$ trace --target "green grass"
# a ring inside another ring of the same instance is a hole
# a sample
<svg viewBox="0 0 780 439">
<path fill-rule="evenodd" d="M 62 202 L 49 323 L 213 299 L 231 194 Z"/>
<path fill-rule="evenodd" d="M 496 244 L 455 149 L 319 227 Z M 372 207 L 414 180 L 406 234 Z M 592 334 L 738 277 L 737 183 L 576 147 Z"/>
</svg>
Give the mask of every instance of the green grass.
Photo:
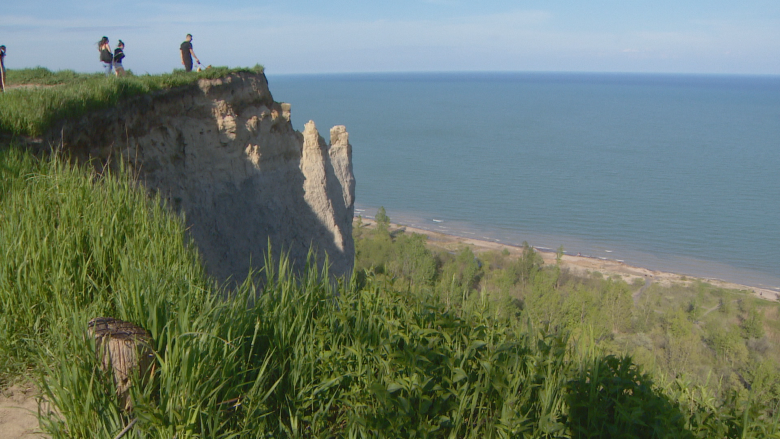
<svg viewBox="0 0 780 439">
<path fill-rule="evenodd" d="M 202 270 L 197 253 L 185 237 L 181 221 L 167 212 L 158 199 L 151 199 L 125 175 L 98 175 L 57 158 L 40 161 L 16 149 L 0 150 L 0 250 L 4 256 L 0 265 L 0 363 L 6 383 L 26 370 L 33 370 L 55 414 L 44 411 L 42 424 L 53 437 L 113 437 L 132 418 L 140 419 L 134 428 L 145 437 L 254 437 L 375 436 L 444 437 L 450 435 L 493 438 L 522 431 L 562 431 L 565 339 L 558 335 L 544 335 L 477 312 L 464 314 L 445 311 L 435 298 L 391 291 L 379 283 L 341 288 L 337 297 L 328 276 L 312 268 L 296 278 L 284 260 L 266 265 L 262 290 L 249 282 L 229 293 L 219 290 Z M 151 331 L 157 365 L 150 386 L 134 389 L 134 413 L 122 413 L 114 396 L 110 377 L 100 371 L 93 343 L 86 334 L 86 322 L 94 316 L 112 316 L 133 322 Z"/>
<path fill-rule="evenodd" d="M 151 438 L 319 437 L 532 438 L 637 437 L 776 437 L 778 427 L 749 401 L 737 400 L 725 409 L 698 388 L 678 380 L 661 389 L 627 357 L 603 356 L 591 336 L 570 340 L 566 333 L 494 312 L 489 300 L 455 307 L 431 290 L 394 287 L 392 282 L 369 272 L 336 285 L 313 262 L 301 275 L 294 275 L 285 258 L 269 259 L 263 269 L 232 291 L 221 290 L 205 273 L 180 221 L 121 170 L 118 175 L 96 175 L 91 168 L 74 166 L 59 156 L 40 160 L 14 148 L 0 149 L 0 371 L 4 384 L 31 373 L 43 392 L 42 427 L 55 438 L 112 438 L 135 418 L 132 437 Z M 138 324 L 151 332 L 156 363 L 147 386 L 132 386 L 133 412 L 121 411 L 110 376 L 100 370 L 93 341 L 86 334 L 87 321 L 94 316 L 111 316 Z"/>
<path fill-rule="evenodd" d="M 62 84 L 92 77 L 105 76 L 104 74 L 92 74 L 78 73 L 72 70 L 63 70 L 54 72 L 42 67 L 22 69 L 8 69 L 6 78 L 8 85 L 19 85 L 23 84 L 34 85 L 55 85 Z"/>
<path fill-rule="evenodd" d="M 359 218 L 354 229 L 358 267 L 371 267 L 383 279 L 413 291 L 433 291 L 454 307 L 466 310 L 487 304 L 494 314 L 517 318 L 568 333 L 571 341 L 594 339 L 603 353 L 631 357 L 634 361 L 626 368 L 622 362 L 611 364 L 588 359 L 589 369 L 613 370 L 604 377 L 610 383 L 617 375 L 635 382 L 648 371 L 664 395 L 689 408 L 687 421 L 701 438 L 704 430 L 713 437 L 732 437 L 747 424 L 736 420 L 749 404 L 752 422 L 745 430 L 775 425 L 780 407 L 780 350 L 776 348 L 780 333 L 776 330 L 779 311 L 778 305 L 753 296 L 752 292 L 722 289 L 696 279 L 671 285 L 651 284 L 635 304 L 631 295 L 644 286 L 644 279 L 630 285 L 623 280 L 594 273 L 581 277 L 553 264 L 543 266 L 530 247 L 524 247 L 522 255 L 512 256 L 507 252 L 488 252 L 475 255 L 466 247 L 453 252 L 437 249 L 435 244 L 423 249 L 408 244 L 419 240 L 400 231 L 388 229 L 389 219 L 372 229 L 364 227 Z M 624 431 L 633 417 L 621 421 L 609 404 L 601 408 L 589 402 L 582 412 L 588 420 L 581 431 L 603 431 L 597 414 L 605 412 L 604 425 Z M 642 396 L 642 410 L 669 408 L 665 402 Z M 629 411 L 635 400 L 622 401 L 616 390 L 613 404 Z M 632 394 L 643 393 L 648 387 L 637 389 L 620 388 Z M 728 434 L 718 429 L 729 423 Z M 705 422 L 707 427 L 694 427 L 697 422 Z M 632 370 L 640 364 L 642 373 Z M 570 400 L 570 411 L 576 409 Z"/>
<path fill-rule="evenodd" d="M 16 84 L 33 84 L 39 87 L 12 89 L 0 95 L 0 133 L 17 136 L 41 136 L 56 122 L 66 118 L 77 118 L 91 111 L 109 108 L 130 97 L 182 86 L 196 82 L 200 79 L 213 79 L 237 72 L 263 72 L 263 67 L 258 65 L 250 69 L 243 68 L 235 69 L 220 67 L 189 73 L 178 71 L 169 74 L 116 77 L 107 77 L 101 73 L 89 74 L 77 73 L 69 70 L 54 72 L 41 68 L 8 71 L 8 83 L 12 86 Z"/>
</svg>

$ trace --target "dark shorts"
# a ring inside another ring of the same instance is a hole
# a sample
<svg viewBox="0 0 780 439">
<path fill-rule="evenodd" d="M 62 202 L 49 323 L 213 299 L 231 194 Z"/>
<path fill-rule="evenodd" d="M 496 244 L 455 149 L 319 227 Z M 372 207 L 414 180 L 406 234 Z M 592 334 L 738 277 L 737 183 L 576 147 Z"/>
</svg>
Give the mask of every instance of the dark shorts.
<svg viewBox="0 0 780 439">
<path fill-rule="evenodd" d="M 184 63 L 186 73 L 187 72 L 191 72 L 193 67 L 193 64 L 192 59 L 186 60 L 185 58 Z"/>
</svg>

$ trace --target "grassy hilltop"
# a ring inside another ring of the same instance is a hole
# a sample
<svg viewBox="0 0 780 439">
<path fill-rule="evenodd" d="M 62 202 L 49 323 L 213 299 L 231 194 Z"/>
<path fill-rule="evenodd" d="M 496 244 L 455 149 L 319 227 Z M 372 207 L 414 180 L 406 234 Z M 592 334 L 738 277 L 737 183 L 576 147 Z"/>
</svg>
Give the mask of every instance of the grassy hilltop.
<svg viewBox="0 0 780 439">
<path fill-rule="evenodd" d="M 296 277 L 283 257 L 276 257 L 234 290 L 225 291 L 208 277 L 181 221 L 123 170 L 99 175 L 60 156 L 37 158 L 17 148 L 1 146 L 0 159 L 0 388 L 22 377 L 34 380 L 49 403 L 40 413 L 43 428 L 54 437 L 113 438 L 133 420 L 136 437 L 161 438 L 303 437 L 550 438 L 659 438 L 780 437 L 776 368 L 762 375 L 745 373 L 759 352 L 760 331 L 774 332 L 762 318 L 770 312 L 735 292 L 713 292 L 704 284 L 693 297 L 709 302 L 712 293 L 724 297 L 721 321 L 738 322 L 738 333 L 729 332 L 711 348 L 748 382 L 740 387 L 730 381 L 719 387 L 688 378 L 685 365 L 671 376 L 666 368 L 649 366 L 651 357 L 623 342 L 642 332 L 654 341 L 660 330 L 680 352 L 700 347 L 703 316 L 687 311 L 665 291 L 649 291 L 646 308 L 634 306 L 629 296 L 635 287 L 617 279 L 574 279 L 557 266 L 543 267 L 531 248 L 518 260 L 496 253 L 477 258 L 466 248 L 456 255 L 432 253 L 421 236 L 392 233 L 383 217 L 375 230 L 356 226 L 357 274 L 335 285 L 315 265 Z M 115 396 L 112 378 L 100 370 L 93 341 L 85 334 L 89 318 L 107 315 L 132 322 L 150 331 L 156 361 L 146 386 L 132 387 L 133 412 L 123 413 Z M 89 77 L 82 80 L 116 98 L 124 79 Z M 626 352 L 638 352 L 645 367 L 639 367 Z M 39 122 L 12 132 L 31 134 Z M 773 350 L 766 348 L 761 361 L 772 361 Z M 174 81 L 177 75 L 138 81 Z M 2 121 L 24 119 L 11 112 Z"/>
<path fill-rule="evenodd" d="M 57 121 L 66 118 L 77 118 L 88 112 L 110 107 L 127 98 L 193 83 L 200 79 L 214 79 L 236 72 L 246 72 L 263 73 L 263 67 L 258 65 L 253 68 L 231 69 L 224 67 L 211 68 L 200 72 L 186 73 L 180 70 L 170 74 L 136 76 L 131 73 L 119 78 L 113 76 L 107 77 L 102 73 L 84 74 L 68 70 L 53 72 L 41 67 L 32 69 L 8 70 L 7 79 L 10 89 L 7 93 L 0 94 L 0 132 L 17 136 L 40 136 Z"/>
</svg>

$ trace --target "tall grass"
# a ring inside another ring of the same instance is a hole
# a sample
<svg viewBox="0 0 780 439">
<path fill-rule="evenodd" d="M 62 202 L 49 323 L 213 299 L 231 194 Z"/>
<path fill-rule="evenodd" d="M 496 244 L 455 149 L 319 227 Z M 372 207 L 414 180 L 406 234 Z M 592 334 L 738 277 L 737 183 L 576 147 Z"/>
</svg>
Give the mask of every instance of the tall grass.
<svg viewBox="0 0 780 439">
<path fill-rule="evenodd" d="M 78 73 L 72 70 L 62 70 L 53 72 L 46 68 L 42 67 L 18 69 L 8 69 L 6 78 L 8 85 L 35 85 L 39 86 L 44 85 L 56 85 L 75 81 L 80 79 L 84 79 L 106 75 L 102 74 L 97 74 Z"/>
<path fill-rule="evenodd" d="M 40 136 L 57 121 L 66 118 L 76 118 L 88 112 L 114 106 L 126 98 L 194 83 L 201 79 L 213 79 L 237 72 L 263 72 L 263 67 L 259 65 L 250 69 L 243 68 L 235 69 L 219 67 L 198 72 L 186 73 L 182 71 L 175 71 L 169 74 L 114 77 L 107 77 L 103 74 L 85 74 L 69 71 L 51 72 L 43 68 L 19 70 L 10 70 L 8 74 L 8 84 L 34 84 L 40 87 L 13 89 L 0 95 L 0 133 L 22 136 Z"/>
<path fill-rule="evenodd" d="M 39 161 L 15 149 L 0 152 L 1 193 L 0 248 L 5 256 L 0 267 L 0 342 L 2 369 L 8 378 L 26 367 L 37 369 L 44 394 L 55 410 L 43 415 L 43 426 L 55 437 L 112 437 L 133 417 L 139 420 L 134 428 L 145 437 L 237 437 L 267 434 L 286 437 L 351 436 L 492 437 L 540 430 L 552 434 L 561 430 L 564 339 L 535 333 L 476 312 L 465 315 L 447 312 L 434 297 L 419 297 L 370 282 L 366 288 L 344 287 L 336 295 L 327 273 L 316 272 L 316 263 L 298 279 L 283 258 L 266 266 L 262 290 L 248 281 L 230 294 L 217 289 L 205 275 L 179 221 L 126 176 L 100 176 L 57 159 Z M 149 329 L 153 339 L 157 366 L 149 386 L 133 388 L 134 413 L 123 414 L 113 393 L 111 379 L 102 372 L 94 354 L 94 344 L 86 334 L 86 321 L 98 315 L 114 316 Z"/>
<path fill-rule="evenodd" d="M 313 260 L 301 275 L 295 275 L 284 257 L 267 260 L 265 267 L 231 292 L 220 290 L 205 273 L 179 219 L 125 175 L 99 175 L 57 157 L 40 161 L 16 149 L 0 150 L 0 348 L 0 366 L 7 381 L 26 369 L 33 370 L 43 393 L 41 424 L 52 437 L 112 438 L 134 419 L 133 436 L 142 438 L 333 437 L 505 438 L 514 437 L 708 437 L 714 431 L 700 397 L 685 405 L 663 395 L 629 360 L 572 350 L 565 334 L 534 328 L 510 318 L 499 318 L 487 306 L 462 309 L 447 306 L 432 294 L 393 290 L 393 285 L 368 276 L 363 283 L 346 282 L 337 287 Z M 132 386 L 133 412 L 120 410 L 111 377 L 100 369 L 93 340 L 85 332 L 89 318 L 106 315 L 135 323 L 152 333 L 155 364 L 145 386 Z M 725 432 L 746 432 L 738 416 L 720 417 L 738 427 Z M 764 423 L 752 423 L 765 429 L 764 438 L 777 433 Z M 252 283 L 262 275 L 262 286 Z"/>
<path fill-rule="evenodd" d="M 13 372 L 32 364 L 39 347 L 49 344 L 58 331 L 71 332 L 70 321 L 75 310 L 93 314 L 116 313 L 124 307 L 122 292 L 140 290 L 158 299 L 171 301 L 181 293 L 196 297 L 205 296 L 211 287 L 192 244 L 185 239 L 180 220 L 174 217 L 155 199 L 151 199 L 127 177 L 98 176 L 92 171 L 72 166 L 62 158 L 40 161 L 16 149 L 0 150 L 0 282 L 0 372 Z"/>
</svg>

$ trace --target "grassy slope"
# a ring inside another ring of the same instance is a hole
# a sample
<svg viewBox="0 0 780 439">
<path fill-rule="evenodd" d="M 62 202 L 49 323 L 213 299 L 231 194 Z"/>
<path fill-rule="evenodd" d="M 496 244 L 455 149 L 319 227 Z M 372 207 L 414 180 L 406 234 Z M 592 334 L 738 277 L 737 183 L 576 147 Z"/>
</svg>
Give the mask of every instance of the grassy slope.
<svg viewBox="0 0 780 439">
<path fill-rule="evenodd" d="M 32 367 L 45 394 L 62 416 L 44 415 L 43 426 L 55 437 L 113 437 L 130 419 L 118 409 L 109 378 L 98 369 L 93 344 L 85 335 L 86 323 L 92 316 L 113 316 L 137 323 L 151 332 L 158 361 L 151 386 L 134 394 L 136 429 L 149 437 L 258 435 L 261 431 L 282 437 L 381 432 L 383 436 L 405 436 L 414 432 L 438 436 L 457 431 L 494 436 L 497 431 L 560 430 L 563 405 L 563 341 L 554 337 L 528 335 L 517 327 L 476 313 L 461 315 L 444 311 L 439 304 L 374 286 L 342 289 L 337 301 L 325 274 L 310 271 L 300 279 L 293 278 L 282 263 L 267 270 L 268 282 L 258 299 L 254 287 L 247 283 L 226 298 L 204 274 L 194 249 L 188 244 L 180 222 L 123 175 L 100 177 L 56 159 L 40 162 L 15 149 L 0 151 L 0 251 L 5 256 L 0 264 L 0 366 L 7 380 Z"/>
<path fill-rule="evenodd" d="M 257 66 L 251 69 L 231 69 L 218 67 L 198 73 L 186 73 L 179 71 L 170 74 L 115 77 L 106 77 L 103 73 L 85 74 L 68 71 L 51 72 L 43 68 L 8 71 L 8 82 L 11 87 L 21 84 L 37 85 L 38 87 L 12 89 L 0 95 L 0 133 L 22 136 L 40 136 L 58 120 L 78 117 L 90 111 L 108 108 L 129 97 L 148 93 L 158 90 L 176 87 L 192 83 L 204 78 L 214 79 L 237 71 L 263 72 L 262 66 Z"/>
<path fill-rule="evenodd" d="M 99 176 L 55 158 L 41 162 L 16 149 L 0 150 L 0 341 L 0 366 L 7 381 L 30 367 L 57 414 L 43 412 L 43 426 L 55 437 L 113 438 L 131 418 L 139 419 L 134 428 L 144 437 L 325 437 L 608 437 L 611 431 L 626 437 L 709 437 L 738 436 L 746 424 L 755 437 L 770 437 L 759 430 L 770 428 L 748 411 L 714 406 L 692 388 L 671 387 L 663 393 L 627 359 L 600 356 L 588 343 L 572 346 L 562 334 L 538 331 L 514 319 L 497 317 L 488 306 L 451 307 L 432 294 L 398 292 L 389 284 L 369 278 L 340 288 L 336 299 L 326 274 L 310 270 L 299 279 L 292 276 L 283 261 L 266 266 L 263 275 L 269 280 L 260 292 L 249 282 L 228 295 L 218 290 L 205 274 L 180 222 L 125 175 Z M 147 328 L 153 336 L 157 363 L 150 386 L 134 389 L 135 411 L 123 414 L 113 394 L 111 378 L 100 371 L 85 330 L 88 319 L 99 315 L 117 317 Z"/>
</svg>

